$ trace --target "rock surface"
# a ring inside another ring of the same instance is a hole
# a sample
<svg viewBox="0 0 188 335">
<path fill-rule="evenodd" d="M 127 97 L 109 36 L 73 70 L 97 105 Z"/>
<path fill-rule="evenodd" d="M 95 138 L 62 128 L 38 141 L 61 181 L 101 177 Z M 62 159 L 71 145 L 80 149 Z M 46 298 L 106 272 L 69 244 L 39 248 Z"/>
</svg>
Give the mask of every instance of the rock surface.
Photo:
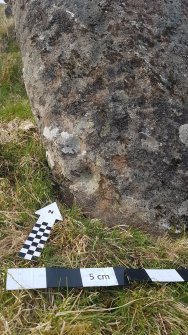
<svg viewBox="0 0 188 335">
<path fill-rule="evenodd" d="M 188 0 L 33 0 L 27 1 L 17 0 L 12 2 L 17 35 L 20 42 L 24 68 L 23 73 L 26 87 L 30 102 L 46 147 L 48 161 L 54 173 L 63 185 L 65 197 L 69 202 L 74 200 L 88 216 L 100 218 L 109 225 L 126 224 L 142 226 L 157 230 L 159 226 L 168 228 L 173 225 L 177 230 L 187 224 L 188 218 L 188 71 Z"/>
</svg>

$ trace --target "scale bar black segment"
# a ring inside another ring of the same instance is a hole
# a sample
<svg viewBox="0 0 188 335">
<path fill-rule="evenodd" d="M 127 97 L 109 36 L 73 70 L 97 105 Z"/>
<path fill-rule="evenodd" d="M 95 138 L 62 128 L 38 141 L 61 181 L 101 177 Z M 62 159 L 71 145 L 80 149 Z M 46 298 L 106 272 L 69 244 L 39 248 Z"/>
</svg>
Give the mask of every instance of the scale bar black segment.
<svg viewBox="0 0 188 335">
<path fill-rule="evenodd" d="M 146 269 L 125 269 L 125 276 L 127 276 L 128 280 L 131 281 L 136 281 L 147 282 L 151 282 L 151 278 L 150 278 L 145 270 Z"/>
<path fill-rule="evenodd" d="M 178 274 L 183 278 L 185 282 L 188 282 L 188 269 L 177 269 Z"/>
<path fill-rule="evenodd" d="M 118 283 L 119 286 L 128 286 L 129 284 L 129 282 L 126 276 L 125 275 L 125 268 L 121 267 L 114 267 L 114 270 Z"/>
<path fill-rule="evenodd" d="M 73 288 L 78 288 L 83 287 L 80 273 L 80 269 L 76 269 L 58 268 L 46 268 L 47 287 L 50 288 L 66 287 Z"/>
</svg>

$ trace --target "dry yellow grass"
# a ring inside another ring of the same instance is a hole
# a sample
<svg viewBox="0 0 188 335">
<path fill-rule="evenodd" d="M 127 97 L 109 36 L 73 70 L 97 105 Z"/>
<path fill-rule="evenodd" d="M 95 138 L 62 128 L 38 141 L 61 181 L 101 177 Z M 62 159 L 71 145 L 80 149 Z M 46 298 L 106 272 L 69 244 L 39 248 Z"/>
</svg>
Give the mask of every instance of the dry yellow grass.
<svg viewBox="0 0 188 335">
<path fill-rule="evenodd" d="M 10 28 L 13 24 L 13 18 L 9 18 L 8 20 L 4 14 L 4 10 L 5 6 L 0 4 L 0 36 L 7 36 L 8 39 L 10 31 L 9 30 Z M 3 41 L 1 39 L 0 46 L 4 47 Z"/>
</svg>

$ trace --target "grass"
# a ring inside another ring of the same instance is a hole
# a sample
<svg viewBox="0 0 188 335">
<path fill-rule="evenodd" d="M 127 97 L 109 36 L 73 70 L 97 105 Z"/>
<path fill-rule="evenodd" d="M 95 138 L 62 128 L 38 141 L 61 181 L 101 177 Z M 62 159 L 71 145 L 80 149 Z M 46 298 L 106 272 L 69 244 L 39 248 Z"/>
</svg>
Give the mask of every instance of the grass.
<svg viewBox="0 0 188 335">
<path fill-rule="evenodd" d="M 186 235 L 174 240 L 168 236 L 156 238 L 151 237 L 138 230 L 134 230 L 126 226 L 110 228 L 106 227 L 97 220 L 89 220 L 83 216 L 79 208 L 66 208 L 61 201 L 61 195 L 57 188 L 47 164 L 41 140 L 35 128 L 24 131 L 17 128 L 16 132 L 17 136 L 12 140 L 1 143 L 0 156 L 0 335 L 158 335 L 188 335 L 188 284 L 154 285 L 132 283 L 129 288 L 120 289 L 114 288 L 71 290 L 39 290 L 6 292 L 5 287 L 6 270 L 11 267 L 30 267 L 34 265 L 17 257 L 18 252 L 35 222 L 36 218 L 33 213 L 38 209 L 50 202 L 57 200 L 62 213 L 64 217 L 64 221 L 56 225 L 39 261 L 34 266 L 96 267 L 121 265 L 126 267 L 169 268 L 184 267 L 188 266 L 188 243 Z M 2 5 L 1 8 L 0 44 L 2 48 L 0 59 L 0 127 L 2 128 L 15 120 L 33 120 L 22 80 L 20 54 L 14 38 L 10 33 L 12 22 L 6 20 L 2 15 Z"/>
</svg>

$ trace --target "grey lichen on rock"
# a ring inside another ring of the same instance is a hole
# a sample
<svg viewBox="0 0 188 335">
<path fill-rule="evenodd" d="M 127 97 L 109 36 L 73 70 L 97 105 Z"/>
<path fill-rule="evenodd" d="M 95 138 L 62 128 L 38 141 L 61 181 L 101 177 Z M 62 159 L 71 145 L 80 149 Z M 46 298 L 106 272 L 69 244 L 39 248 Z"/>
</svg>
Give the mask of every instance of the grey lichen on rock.
<svg viewBox="0 0 188 335">
<path fill-rule="evenodd" d="M 100 218 L 108 224 L 126 224 L 142 226 L 157 230 L 159 226 L 169 227 L 173 225 L 181 227 L 187 224 L 188 216 L 185 207 L 188 195 L 188 100 L 187 96 L 188 78 L 188 8 L 186 0 L 125 0 L 36 0 L 28 1 L 18 0 L 12 2 L 17 36 L 20 42 L 23 60 L 25 84 L 32 108 L 44 141 L 50 166 L 57 177 L 62 176 L 66 191 L 73 195 L 75 201 L 88 216 Z"/>
<path fill-rule="evenodd" d="M 182 143 L 184 143 L 188 148 L 188 124 L 183 124 L 185 125 L 180 126 L 179 131 L 179 136 Z"/>
</svg>

